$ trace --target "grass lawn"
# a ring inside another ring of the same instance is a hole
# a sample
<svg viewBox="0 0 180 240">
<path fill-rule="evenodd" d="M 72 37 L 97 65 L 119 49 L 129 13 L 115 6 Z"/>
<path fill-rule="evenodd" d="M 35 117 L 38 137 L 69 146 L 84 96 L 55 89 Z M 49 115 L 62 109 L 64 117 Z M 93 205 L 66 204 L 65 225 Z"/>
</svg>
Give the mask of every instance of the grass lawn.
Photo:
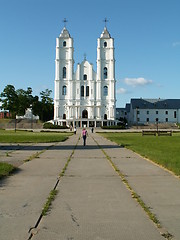
<svg viewBox="0 0 180 240">
<path fill-rule="evenodd" d="M 144 136 L 143 137 L 141 133 L 101 133 L 102 135 L 112 141 L 116 142 L 116 143 L 132 150 L 147 158 L 152 160 L 157 163 L 172 171 L 177 175 L 180 175 L 180 133 L 174 133 L 173 136 L 159 136 L 161 137 L 155 136 Z"/>
<path fill-rule="evenodd" d="M 14 169 L 15 171 L 15 167 L 10 164 L 6 163 L 0 163 L 0 179 L 3 177 L 8 176 Z"/>
<path fill-rule="evenodd" d="M 39 143 L 52 142 L 56 142 L 65 141 L 68 137 L 72 135 L 72 133 L 52 132 L 36 132 L 20 131 L 16 131 L 4 130 L 0 130 L 0 143 Z"/>
</svg>

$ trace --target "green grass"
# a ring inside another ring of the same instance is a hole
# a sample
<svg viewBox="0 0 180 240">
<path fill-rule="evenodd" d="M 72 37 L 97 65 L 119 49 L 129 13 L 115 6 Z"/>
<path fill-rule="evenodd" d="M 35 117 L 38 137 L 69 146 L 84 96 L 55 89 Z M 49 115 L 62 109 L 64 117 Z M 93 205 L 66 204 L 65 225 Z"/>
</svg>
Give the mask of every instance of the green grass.
<svg viewBox="0 0 180 240">
<path fill-rule="evenodd" d="M 13 172 L 14 169 L 15 171 L 15 167 L 7 163 L 0 163 L 0 178 L 7 176 L 12 172 Z"/>
<path fill-rule="evenodd" d="M 39 143 L 52 142 L 56 142 L 65 141 L 68 137 L 68 136 L 72 135 L 72 133 L 68 133 L 46 132 L 36 132 L 20 131 L 16 131 L 16 132 L 8 130 L 0 130 L 0 143 Z"/>
<path fill-rule="evenodd" d="M 147 158 L 152 160 L 157 163 L 172 171 L 177 175 L 180 175 L 180 133 L 174 133 L 173 136 L 159 136 L 161 137 L 155 136 L 142 136 L 141 133 L 100 133 L 104 136 L 120 145 L 132 150 Z"/>
</svg>

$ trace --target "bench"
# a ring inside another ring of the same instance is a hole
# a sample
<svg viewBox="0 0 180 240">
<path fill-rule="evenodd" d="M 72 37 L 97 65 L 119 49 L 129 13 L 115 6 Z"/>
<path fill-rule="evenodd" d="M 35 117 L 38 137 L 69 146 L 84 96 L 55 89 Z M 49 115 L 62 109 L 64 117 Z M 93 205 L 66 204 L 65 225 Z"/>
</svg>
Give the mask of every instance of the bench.
<svg viewBox="0 0 180 240">
<path fill-rule="evenodd" d="M 158 136 L 162 136 L 160 135 L 164 136 L 162 135 L 167 136 L 172 136 L 172 130 L 166 130 L 168 131 L 164 130 L 161 130 L 163 131 L 158 131 Z"/>
<path fill-rule="evenodd" d="M 142 136 L 147 135 L 152 135 L 156 136 L 157 131 L 151 130 L 142 130 Z"/>
</svg>

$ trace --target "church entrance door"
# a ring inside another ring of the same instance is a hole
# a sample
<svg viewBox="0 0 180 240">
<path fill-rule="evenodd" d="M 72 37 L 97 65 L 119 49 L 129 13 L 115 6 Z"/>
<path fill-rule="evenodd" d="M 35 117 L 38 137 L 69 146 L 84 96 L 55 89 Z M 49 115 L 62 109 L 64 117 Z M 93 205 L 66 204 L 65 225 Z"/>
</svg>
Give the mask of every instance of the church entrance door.
<svg viewBox="0 0 180 240">
<path fill-rule="evenodd" d="M 82 118 L 88 118 L 88 111 L 87 110 L 83 110 L 82 113 Z"/>
</svg>

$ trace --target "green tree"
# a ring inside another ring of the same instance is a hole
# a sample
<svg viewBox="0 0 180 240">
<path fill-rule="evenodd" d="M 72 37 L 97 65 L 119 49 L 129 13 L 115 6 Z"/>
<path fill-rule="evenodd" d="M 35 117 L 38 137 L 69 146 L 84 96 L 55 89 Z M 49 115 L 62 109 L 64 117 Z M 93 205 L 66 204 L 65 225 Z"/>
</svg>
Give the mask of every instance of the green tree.
<svg viewBox="0 0 180 240">
<path fill-rule="evenodd" d="M 47 121 L 53 119 L 54 109 L 53 100 L 50 96 L 52 92 L 52 90 L 47 89 L 44 91 L 40 92 L 41 100 L 40 102 L 39 99 L 36 98 L 36 101 L 34 101 L 33 106 L 33 112 L 35 115 L 39 115 L 41 121 Z"/>
<path fill-rule="evenodd" d="M 18 111 L 19 105 L 18 96 L 16 92 L 15 87 L 12 85 L 7 85 L 4 89 L 2 93 L 0 95 L 2 104 L 2 108 L 5 110 L 9 110 L 10 114 L 11 112 L 12 118 L 16 118 L 15 117 Z"/>
<path fill-rule="evenodd" d="M 19 105 L 17 114 L 19 115 L 23 115 L 25 114 L 25 110 L 33 104 L 34 97 L 32 95 L 32 88 L 28 87 L 26 91 L 22 89 L 18 89 L 16 92 L 18 96 L 18 99 Z"/>
</svg>

